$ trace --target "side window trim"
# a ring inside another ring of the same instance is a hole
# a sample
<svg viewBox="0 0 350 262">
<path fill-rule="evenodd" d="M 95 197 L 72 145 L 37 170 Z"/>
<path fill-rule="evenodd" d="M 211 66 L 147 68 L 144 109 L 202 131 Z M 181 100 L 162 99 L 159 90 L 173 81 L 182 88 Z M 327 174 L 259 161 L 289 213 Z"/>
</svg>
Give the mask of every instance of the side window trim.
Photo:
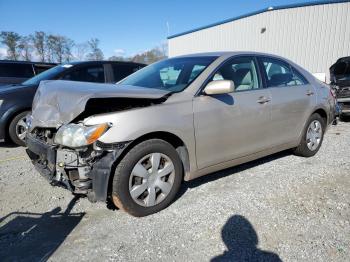
<svg viewBox="0 0 350 262">
<path fill-rule="evenodd" d="M 256 58 L 258 63 L 259 71 L 260 75 L 262 80 L 263 88 L 268 88 L 267 81 L 267 76 L 265 68 L 262 61 L 263 56 L 259 55 L 257 55 Z"/>
<path fill-rule="evenodd" d="M 116 82 L 115 79 L 112 67 L 112 64 L 110 63 L 105 63 L 103 64 L 102 64 L 104 71 L 104 82 L 107 83 L 112 83 Z"/>
</svg>

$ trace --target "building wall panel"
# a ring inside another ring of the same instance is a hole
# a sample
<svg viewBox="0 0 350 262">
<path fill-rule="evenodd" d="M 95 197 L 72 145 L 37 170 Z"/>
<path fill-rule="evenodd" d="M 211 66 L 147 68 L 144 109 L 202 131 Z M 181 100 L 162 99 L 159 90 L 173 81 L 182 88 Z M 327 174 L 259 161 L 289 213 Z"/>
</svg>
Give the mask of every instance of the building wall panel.
<svg viewBox="0 0 350 262">
<path fill-rule="evenodd" d="M 186 54 L 202 52 L 225 51 L 254 51 L 272 53 L 286 57 L 299 64 L 308 70 L 313 73 L 328 73 L 329 66 L 335 62 L 339 57 L 350 55 L 350 2 L 337 3 L 268 11 L 258 14 L 237 20 L 218 25 L 169 39 L 169 57 Z M 261 33 L 262 28 L 266 28 L 265 33 Z"/>
</svg>

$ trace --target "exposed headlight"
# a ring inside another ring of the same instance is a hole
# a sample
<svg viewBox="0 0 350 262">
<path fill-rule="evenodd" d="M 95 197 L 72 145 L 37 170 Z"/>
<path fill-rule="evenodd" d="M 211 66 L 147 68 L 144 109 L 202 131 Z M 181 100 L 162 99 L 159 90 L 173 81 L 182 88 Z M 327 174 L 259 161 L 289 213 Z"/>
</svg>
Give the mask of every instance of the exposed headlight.
<svg viewBox="0 0 350 262">
<path fill-rule="evenodd" d="M 111 124 L 105 123 L 97 125 L 91 126 L 85 126 L 77 124 L 70 124 L 62 126 L 58 131 L 55 136 L 54 143 L 74 148 L 83 146 L 88 145 L 93 143 L 105 133 L 109 128 Z"/>
</svg>

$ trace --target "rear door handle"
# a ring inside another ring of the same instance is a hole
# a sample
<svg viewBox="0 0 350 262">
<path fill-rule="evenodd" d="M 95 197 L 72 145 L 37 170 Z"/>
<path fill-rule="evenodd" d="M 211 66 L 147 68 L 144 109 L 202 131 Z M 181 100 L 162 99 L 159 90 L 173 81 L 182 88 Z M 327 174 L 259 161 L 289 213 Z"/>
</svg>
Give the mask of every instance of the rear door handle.
<svg viewBox="0 0 350 262">
<path fill-rule="evenodd" d="M 306 95 L 309 96 L 313 95 L 315 93 L 313 91 L 309 90 L 307 90 Z"/>
<path fill-rule="evenodd" d="M 264 104 L 270 102 L 271 99 L 267 97 L 263 96 L 262 96 L 258 98 L 257 103 Z"/>
</svg>

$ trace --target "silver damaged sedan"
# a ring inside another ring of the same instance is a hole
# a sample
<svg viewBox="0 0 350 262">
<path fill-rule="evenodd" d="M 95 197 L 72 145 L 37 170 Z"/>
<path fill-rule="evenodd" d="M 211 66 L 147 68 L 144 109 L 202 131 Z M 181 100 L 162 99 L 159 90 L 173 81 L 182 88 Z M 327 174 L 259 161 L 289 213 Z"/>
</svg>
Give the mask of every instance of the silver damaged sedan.
<svg viewBox="0 0 350 262">
<path fill-rule="evenodd" d="M 273 55 L 249 52 L 220 52 L 189 55 L 163 60 L 143 68 L 116 84 L 85 83 L 65 81 L 42 81 L 34 99 L 32 114 L 27 120 L 28 130 L 26 140 L 28 154 L 36 168 L 53 185 L 62 186 L 77 194 L 86 195 L 91 202 L 106 201 L 135 216 L 145 216 L 166 208 L 174 199 L 182 182 L 287 149 L 293 149 L 295 154 L 305 157 L 314 156 L 320 148 L 328 125 L 333 121 L 335 100 L 328 86 L 320 82 L 302 68 L 289 60 Z"/>
</svg>

